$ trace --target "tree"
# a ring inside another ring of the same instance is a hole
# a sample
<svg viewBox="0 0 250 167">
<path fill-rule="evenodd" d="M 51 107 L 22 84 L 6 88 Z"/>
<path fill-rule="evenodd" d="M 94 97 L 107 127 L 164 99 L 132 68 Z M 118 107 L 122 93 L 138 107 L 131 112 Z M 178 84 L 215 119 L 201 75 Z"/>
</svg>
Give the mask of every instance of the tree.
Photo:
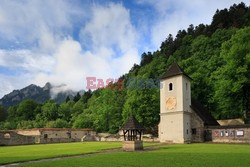
<svg viewBox="0 0 250 167">
<path fill-rule="evenodd" d="M 216 80 L 217 78 L 216 84 L 216 88 L 215 97 L 218 101 L 219 109 L 225 112 L 221 113 L 230 117 L 230 115 L 241 116 L 246 119 L 249 118 L 250 104 L 250 68 L 249 70 L 250 64 L 250 27 L 248 27 L 237 31 L 235 35 L 228 41 L 223 44 L 221 52 L 221 56 L 224 60 L 225 64 L 214 73 Z"/>
<path fill-rule="evenodd" d="M 89 89 L 88 91 L 84 92 L 84 93 L 81 98 L 80 100 L 84 103 L 87 103 L 89 98 L 91 98 L 92 94 L 91 90 Z"/>
<path fill-rule="evenodd" d="M 34 128 L 34 121 L 29 120 L 27 121 L 20 121 L 17 125 L 17 129 L 27 129 Z"/>
<path fill-rule="evenodd" d="M 93 115 L 88 113 L 83 113 L 79 115 L 78 115 L 76 119 L 73 124 L 73 127 L 76 128 L 93 128 Z"/>
<path fill-rule="evenodd" d="M 5 120 L 7 117 L 6 109 L 4 107 L 0 106 L 0 122 Z"/>
<path fill-rule="evenodd" d="M 56 120 L 58 116 L 58 105 L 52 100 L 50 100 L 44 104 L 41 109 L 42 110 L 42 114 L 43 118 L 49 121 L 54 120 Z"/>
<path fill-rule="evenodd" d="M 69 121 L 70 121 L 72 116 L 71 117 L 73 105 L 69 100 L 67 103 L 65 102 L 60 105 L 58 109 L 58 117 L 64 120 Z"/>
<path fill-rule="evenodd" d="M 147 128 L 156 126 L 159 123 L 160 99 L 159 89 L 153 89 L 147 88 L 149 89 L 129 89 L 127 95 L 127 99 L 124 106 L 123 111 L 123 122 L 127 120 L 128 116 L 129 116 L 131 112 L 138 120 L 141 123 Z"/>
<path fill-rule="evenodd" d="M 47 122 L 46 127 L 47 128 L 69 128 L 70 126 L 70 125 L 67 121 L 60 119 L 56 119 L 56 121 L 51 121 Z"/>
<path fill-rule="evenodd" d="M 76 101 L 80 100 L 81 96 L 79 92 L 77 94 L 73 99 L 74 102 L 78 102 Z"/>
<path fill-rule="evenodd" d="M 38 106 L 38 104 L 34 101 L 30 99 L 26 100 L 25 100 L 20 103 L 17 108 L 16 114 L 18 114 L 15 116 L 20 118 L 20 120 L 31 120 L 35 119 L 36 113 L 37 115 L 38 110 L 36 110 Z"/>
<path fill-rule="evenodd" d="M 100 93 L 100 97 L 96 98 L 94 102 L 95 106 L 93 116 L 94 116 L 94 120 L 93 125 L 97 131 L 101 131 L 105 132 L 116 133 L 119 129 L 122 123 L 121 121 L 122 117 L 122 109 L 124 102 L 124 97 L 126 92 L 125 89 L 103 89 Z"/>
<path fill-rule="evenodd" d="M 67 103 L 69 100 L 70 102 L 70 99 L 68 95 L 65 101 Z"/>
</svg>

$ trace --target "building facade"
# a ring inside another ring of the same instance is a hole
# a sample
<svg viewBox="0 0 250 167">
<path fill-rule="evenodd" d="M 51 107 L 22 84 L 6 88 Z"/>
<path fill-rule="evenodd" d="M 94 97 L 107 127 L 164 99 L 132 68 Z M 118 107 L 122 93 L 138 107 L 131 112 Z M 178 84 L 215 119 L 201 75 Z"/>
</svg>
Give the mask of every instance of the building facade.
<svg viewBox="0 0 250 167">
<path fill-rule="evenodd" d="M 204 141 L 205 131 L 205 127 L 209 125 L 218 125 L 217 121 L 195 100 L 191 98 L 191 78 L 183 72 L 183 70 L 175 63 L 169 68 L 163 76 L 161 81 L 162 87 L 160 91 L 160 113 L 159 134 L 159 138 L 160 142 L 175 143 L 181 143 L 202 142 Z"/>
</svg>

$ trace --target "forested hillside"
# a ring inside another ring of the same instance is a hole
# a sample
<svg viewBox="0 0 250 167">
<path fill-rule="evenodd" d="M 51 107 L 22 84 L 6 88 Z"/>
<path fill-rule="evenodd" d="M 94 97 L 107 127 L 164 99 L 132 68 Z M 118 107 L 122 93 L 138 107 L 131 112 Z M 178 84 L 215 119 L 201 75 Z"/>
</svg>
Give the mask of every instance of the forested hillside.
<svg viewBox="0 0 250 167">
<path fill-rule="evenodd" d="M 100 132 L 109 132 L 113 133 L 117 132 L 131 111 L 142 124 L 149 129 L 157 127 L 159 122 L 160 100 L 159 89 L 128 89 L 128 78 L 135 78 L 139 79 L 146 78 L 159 79 L 164 72 L 173 62 L 177 62 L 182 68 L 192 79 L 192 97 L 198 99 L 212 114 L 216 119 L 236 118 L 240 117 L 247 121 L 250 117 L 250 21 L 250 8 L 242 3 L 240 4 L 231 6 L 229 9 L 219 10 L 214 14 L 211 25 L 205 25 L 201 24 L 197 26 L 190 25 L 186 30 L 179 30 L 175 38 L 170 34 L 161 45 L 159 50 L 152 53 L 143 53 L 140 65 L 135 64 L 128 73 L 123 75 L 120 79 L 124 79 L 123 89 L 99 89 L 93 92 L 88 91 L 81 97 L 76 97 L 72 100 L 68 99 L 63 103 L 59 105 L 52 101 L 49 101 L 43 104 L 38 104 L 31 100 L 24 101 L 18 105 L 5 109 L 0 107 L 0 128 L 5 129 L 43 127 L 63 127 L 86 128 L 93 128 Z"/>
</svg>

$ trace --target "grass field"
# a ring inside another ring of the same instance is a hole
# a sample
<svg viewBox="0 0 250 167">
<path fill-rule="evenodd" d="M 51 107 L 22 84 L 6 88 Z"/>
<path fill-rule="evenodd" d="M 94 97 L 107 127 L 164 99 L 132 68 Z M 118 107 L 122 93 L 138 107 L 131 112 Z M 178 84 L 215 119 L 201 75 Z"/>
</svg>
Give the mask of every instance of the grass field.
<svg viewBox="0 0 250 167">
<path fill-rule="evenodd" d="M 40 159 L 54 157 L 73 155 L 83 154 L 86 153 L 99 152 L 104 149 L 117 148 L 121 147 L 121 143 L 117 142 L 80 142 L 79 143 L 75 143 L 53 144 L 41 144 L 37 145 L 15 146 L 10 146 L 0 147 L 0 164 L 23 161 Z"/>
<path fill-rule="evenodd" d="M 184 145 L 158 145 L 159 149 L 151 151 L 133 152 L 116 152 L 87 156 L 79 158 L 74 158 L 29 164 L 22 166 L 39 167 L 70 167 L 94 167 L 98 166 L 103 167 L 107 166 L 108 167 L 112 166 L 117 167 L 129 166 L 138 167 L 152 166 L 157 167 L 167 166 L 174 167 L 184 167 L 188 166 L 197 167 L 205 166 L 210 167 L 238 167 L 240 166 L 245 167 L 250 166 L 250 145 L 222 144 L 186 144 Z M 0 147 L 0 163 L 12 162 L 52 157 L 81 154 L 101 151 L 102 149 L 115 148 L 121 147 L 121 143 L 113 142 L 90 142 L 86 143 L 79 143 L 57 144 L 40 145 L 22 146 Z M 147 146 L 154 145 L 146 143 Z"/>
<path fill-rule="evenodd" d="M 160 146 L 159 150 L 140 152 L 117 152 L 106 154 L 102 154 L 84 157 L 80 158 L 76 158 L 61 160 L 39 163 L 30 164 L 25 166 L 36 167 L 53 167 L 57 166 L 64 167 L 94 167 L 98 166 L 103 167 L 111 167 L 109 166 L 120 167 L 126 166 L 133 167 L 174 167 L 184 167 L 188 166 L 197 167 L 241 167 L 239 166 L 245 167 L 250 166 L 250 145 L 241 145 L 219 144 L 188 144 L 184 145 L 168 145 Z"/>
</svg>

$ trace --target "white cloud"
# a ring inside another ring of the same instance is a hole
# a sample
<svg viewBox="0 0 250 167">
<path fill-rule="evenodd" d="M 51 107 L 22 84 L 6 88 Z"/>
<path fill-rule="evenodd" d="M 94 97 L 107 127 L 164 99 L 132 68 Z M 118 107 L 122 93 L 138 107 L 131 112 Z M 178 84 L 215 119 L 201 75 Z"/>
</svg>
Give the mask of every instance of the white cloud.
<svg viewBox="0 0 250 167">
<path fill-rule="evenodd" d="M 228 8 L 235 3 L 238 4 L 243 0 L 219 0 L 221 1 L 215 0 L 191 0 L 193 1 L 187 0 L 160 0 L 156 1 L 152 0 L 137 0 L 137 4 L 144 4 L 152 6 L 157 12 L 157 17 L 154 21 L 154 25 L 151 30 L 151 41 L 155 48 L 159 48 L 162 41 L 164 41 L 168 34 L 172 34 L 175 36 L 178 30 L 185 29 L 191 24 L 195 26 L 201 24 L 199 23 L 209 24 L 211 23 L 213 15 L 217 9 L 221 9 Z M 245 0 L 245 4 L 249 5 L 250 1 L 249 0 Z"/>
<path fill-rule="evenodd" d="M 0 85 L 0 97 L 8 93 L 9 93 L 14 90 L 20 89 L 26 86 L 29 86 L 27 85 L 31 83 L 26 81 L 30 81 L 32 79 L 29 74 L 23 74 L 18 77 L 14 76 L 2 75 L 1 73 L 0 75 L 1 80 Z"/>
<path fill-rule="evenodd" d="M 23 42 L 32 42 L 36 40 L 41 40 L 44 38 L 40 38 L 42 34 L 51 31 L 48 33 L 55 35 L 63 35 L 61 30 L 67 30 L 72 28 L 72 18 L 76 16 L 80 16 L 84 17 L 84 10 L 80 10 L 80 8 L 76 6 L 72 6 L 69 1 L 61 0 L 56 0 L 52 1 L 50 0 L 46 0 L 42 1 L 36 0 L 29 1 L 29 0 L 20 1 L 16 0 L 12 1 L 6 0 L 2 0 L 0 8 L 0 34 L 6 38 L 12 40 L 17 39 L 15 40 L 20 40 Z"/>
<path fill-rule="evenodd" d="M 37 52 L 30 50 L 25 49 L 21 50 L 10 50 L 12 51 L 6 50 L 0 50 L 0 66 L 11 68 L 11 69 L 16 68 L 20 68 L 23 70 L 33 72 L 33 73 L 41 71 L 48 72 L 50 71 L 54 63 L 53 58 L 49 55 L 44 54 L 40 53 L 35 53 Z"/>
<path fill-rule="evenodd" d="M 33 83 L 42 86 L 48 81 L 53 84 L 58 85 L 63 83 L 67 85 L 67 88 L 75 90 L 86 89 L 86 77 L 95 77 L 104 79 L 111 78 L 117 78 L 128 71 L 134 63 L 139 63 L 139 58 L 137 48 L 137 44 L 138 38 L 137 33 L 131 23 L 129 10 L 125 9 L 121 4 L 115 4 L 111 3 L 105 6 L 100 6 L 96 5 L 91 8 L 90 19 L 82 26 L 80 36 L 82 43 L 73 39 L 73 38 L 70 34 L 62 36 L 63 32 L 62 31 L 54 32 L 49 23 L 40 21 L 44 23 L 38 30 L 34 30 L 37 34 L 31 36 L 32 40 L 37 40 L 37 46 L 28 49 L 4 50 L 0 50 L 0 66 L 11 68 L 20 68 L 25 71 L 25 81 L 22 73 L 19 77 L 23 79 L 19 85 L 25 86 L 29 83 Z M 0 83 L 0 87 L 5 84 L 12 85 L 8 87 L 4 87 L 4 90 L 9 90 L 9 91 L 18 85 L 11 82 L 15 81 L 9 77 L 1 77 L 5 83 Z M 10 33 L 15 38 L 19 38 L 20 34 Z M 89 48 L 83 46 L 88 43 L 91 43 L 91 47 Z M 62 21 L 61 26 L 63 27 L 68 21 Z M 0 93 L 0 95 L 6 92 L 6 91 Z"/>
<path fill-rule="evenodd" d="M 42 73 L 47 74 L 51 73 L 56 60 L 53 56 L 60 42 L 67 36 L 72 34 L 74 21 L 77 21 L 73 18 L 81 19 L 85 17 L 84 10 L 80 9 L 77 5 L 72 5 L 69 1 L 59 0 L 52 1 L 48 0 L 42 1 L 35 0 L 31 1 L 26 0 L 22 1 L 14 1 L 2 0 L 0 7 L 0 29 L 1 43 L 8 42 L 10 48 L 13 44 L 19 44 L 12 50 L 4 48 L 0 49 L 0 68 L 3 67 L 16 71 L 17 74 L 13 75 L 8 73 L 4 73 L 0 75 L 1 82 L 0 83 L 0 97 L 8 92 L 12 91 L 14 88 L 18 89 L 33 83 L 37 75 Z M 41 86 L 45 83 L 43 82 L 36 82 Z"/>
<path fill-rule="evenodd" d="M 180 29 L 187 28 L 189 24 L 210 23 L 212 16 L 217 8 L 221 9 L 240 2 L 240 0 L 227 0 L 215 1 L 195 0 L 191 2 L 187 0 L 160 0 L 156 1 L 150 0 L 137 0 L 138 4 L 148 5 L 155 10 L 146 10 L 146 12 L 152 12 L 153 16 L 149 22 L 147 17 L 133 18 L 139 20 L 131 20 L 131 15 L 130 11 L 135 9 L 126 9 L 123 4 L 105 2 L 105 5 L 90 3 L 79 1 L 55 0 L 47 0 L 41 1 L 37 0 L 27 1 L 29 0 L 20 1 L 16 0 L 12 1 L 6 0 L 2 0 L 0 8 L 0 44 L 6 42 L 13 44 L 18 44 L 14 50 L 4 48 L 0 48 L 0 67 L 20 70 L 17 75 L 0 74 L 0 97 L 10 91 L 21 88 L 29 84 L 34 83 L 42 86 L 49 81 L 55 84 L 65 83 L 70 88 L 75 90 L 84 89 L 86 86 L 86 77 L 91 76 L 99 78 L 116 78 L 125 73 L 131 68 L 134 63 L 139 63 L 139 57 L 138 48 L 149 48 L 154 50 L 159 48 L 161 42 L 166 38 L 169 33 L 175 34 Z M 138 22 L 136 30 L 132 22 Z"/>
<path fill-rule="evenodd" d="M 92 9 L 92 17 L 88 24 L 83 28 L 81 32 L 82 38 L 84 43 L 88 43 L 91 42 L 93 49 L 98 50 L 99 46 L 110 47 L 116 46 L 124 52 L 132 47 L 136 48 L 137 33 L 131 23 L 129 10 L 125 9 L 121 4 L 114 4 L 112 3 L 107 6 L 94 6 Z M 85 38 L 86 36 L 89 37 L 86 42 Z"/>
<path fill-rule="evenodd" d="M 51 74 L 40 73 L 36 78 L 36 83 L 50 81 L 57 84 L 64 83 L 70 88 L 74 90 L 86 89 L 86 77 L 95 77 L 103 79 L 112 78 L 116 79 L 121 75 L 125 73 L 131 68 L 134 63 L 139 62 L 138 52 L 136 48 L 137 42 L 137 34 L 130 21 L 129 11 L 124 8 L 121 4 L 110 4 L 104 7 L 96 6 L 92 7 L 92 17 L 81 30 L 81 37 L 83 44 L 70 38 L 64 40 L 60 44 L 53 56 L 56 63 Z M 83 47 L 87 42 L 91 42 L 91 47 L 88 51 Z M 121 55 L 117 55 L 118 52 Z"/>
</svg>

